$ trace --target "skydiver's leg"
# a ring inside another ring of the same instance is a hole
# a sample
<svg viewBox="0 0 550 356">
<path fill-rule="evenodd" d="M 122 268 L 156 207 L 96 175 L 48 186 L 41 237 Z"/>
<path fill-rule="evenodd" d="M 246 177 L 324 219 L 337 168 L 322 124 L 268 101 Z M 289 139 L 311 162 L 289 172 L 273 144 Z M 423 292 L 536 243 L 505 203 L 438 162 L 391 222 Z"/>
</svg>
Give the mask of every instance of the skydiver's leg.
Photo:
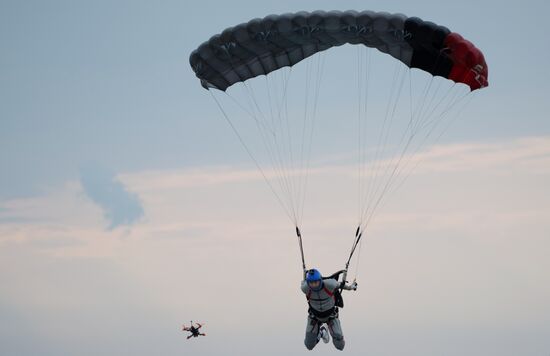
<svg viewBox="0 0 550 356">
<path fill-rule="evenodd" d="M 339 350 L 343 350 L 345 345 L 344 337 L 339 320 L 337 316 L 336 318 L 329 320 L 327 324 L 328 325 L 329 331 L 332 337 L 334 346 Z"/>
<path fill-rule="evenodd" d="M 205 333 L 201 333 L 198 335 L 205 336 L 207 335 Z"/>
<path fill-rule="evenodd" d="M 187 335 L 187 339 L 191 339 L 189 338 L 193 337 L 193 335 L 189 335 L 188 337 Z"/>
<path fill-rule="evenodd" d="M 311 317 L 312 316 L 308 316 L 307 324 L 306 328 L 304 344 L 308 350 L 312 350 L 316 345 L 319 341 L 318 337 L 319 329 L 319 322 Z"/>
</svg>

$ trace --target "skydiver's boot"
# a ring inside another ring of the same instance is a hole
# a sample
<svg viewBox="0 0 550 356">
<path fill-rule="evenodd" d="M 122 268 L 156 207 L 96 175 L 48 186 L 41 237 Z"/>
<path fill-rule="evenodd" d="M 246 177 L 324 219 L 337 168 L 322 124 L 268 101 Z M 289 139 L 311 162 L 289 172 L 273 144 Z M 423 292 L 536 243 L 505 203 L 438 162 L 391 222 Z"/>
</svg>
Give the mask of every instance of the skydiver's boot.
<svg viewBox="0 0 550 356">
<path fill-rule="evenodd" d="M 320 327 L 318 335 L 318 341 L 322 339 L 324 343 L 328 343 L 330 341 L 330 337 L 329 333 L 324 325 Z"/>
</svg>

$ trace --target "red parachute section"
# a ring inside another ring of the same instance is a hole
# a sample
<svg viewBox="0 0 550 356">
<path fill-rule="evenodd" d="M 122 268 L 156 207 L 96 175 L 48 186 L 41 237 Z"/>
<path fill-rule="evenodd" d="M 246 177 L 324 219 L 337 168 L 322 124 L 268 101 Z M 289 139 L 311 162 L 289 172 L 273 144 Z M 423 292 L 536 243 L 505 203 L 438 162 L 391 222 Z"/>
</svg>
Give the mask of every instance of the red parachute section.
<svg viewBox="0 0 550 356">
<path fill-rule="evenodd" d="M 448 79 L 466 84 L 470 87 L 472 91 L 478 89 L 488 86 L 488 68 L 482 52 L 469 41 L 465 39 L 459 34 L 453 32 L 446 37 L 444 45 L 449 52 L 448 54 L 454 64 L 448 77 Z"/>
</svg>

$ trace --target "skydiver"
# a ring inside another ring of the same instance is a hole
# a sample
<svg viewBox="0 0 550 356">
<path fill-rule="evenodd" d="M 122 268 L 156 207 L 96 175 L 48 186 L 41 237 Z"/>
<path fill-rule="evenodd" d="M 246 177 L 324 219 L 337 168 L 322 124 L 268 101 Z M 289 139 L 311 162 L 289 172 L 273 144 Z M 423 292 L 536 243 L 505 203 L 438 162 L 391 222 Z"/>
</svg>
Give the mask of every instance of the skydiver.
<svg viewBox="0 0 550 356">
<path fill-rule="evenodd" d="M 338 277 L 339 273 L 335 274 L 336 278 L 331 277 L 323 278 L 320 272 L 314 268 L 304 272 L 304 279 L 301 284 L 301 289 L 306 296 L 309 306 L 308 313 L 308 317 L 304 342 L 307 349 L 312 350 L 322 338 L 325 344 L 329 342 L 329 332 L 332 337 L 334 346 L 339 350 L 344 350 L 345 343 L 343 334 L 338 316 L 338 306 L 342 307 L 343 303 L 339 294 L 340 289 L 353 290 L 357 290 L 357 283 L 346 284 L 346 271 L 341 271 L 344 272 L 343 282 L 338 282 Z"/>
<path fill-rule="evenodd" d="M 187 335 L 187 339 L 190 339 L 191 337 L 206 336 L 206 334 L 204 333 L 200 333 L 199 331 L 202 327 L 203 325 L 199 323 L 195 323 L 197 324 L 197 327 L 194 326 L 192 320 L 190 323 L 190 327 L 186 327 L 184 324 L 182 327 L 182 331 L 188 331 L 191 333 L 188 337 Z"/>
</svg>

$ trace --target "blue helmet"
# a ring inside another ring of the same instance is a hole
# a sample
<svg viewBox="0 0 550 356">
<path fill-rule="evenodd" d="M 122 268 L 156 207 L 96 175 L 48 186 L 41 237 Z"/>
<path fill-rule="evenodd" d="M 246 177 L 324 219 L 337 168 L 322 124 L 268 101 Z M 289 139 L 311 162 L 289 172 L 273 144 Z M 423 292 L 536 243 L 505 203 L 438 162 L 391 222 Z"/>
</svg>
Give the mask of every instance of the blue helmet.
<svg viewBox="0 0 550 356">
<path fill-rule="evenodd" d="M 306 277 L 306 281 L 308 284 L 308 285 L 313 282 L 319 281 L 320 283 L 318 288 L 314 288 L 317 290 L 322 288 L 322 281 L 323 281 L 321 273 L 317 270 L 315 269 L 311 269 L 307 271 Z"/>
</svg>

